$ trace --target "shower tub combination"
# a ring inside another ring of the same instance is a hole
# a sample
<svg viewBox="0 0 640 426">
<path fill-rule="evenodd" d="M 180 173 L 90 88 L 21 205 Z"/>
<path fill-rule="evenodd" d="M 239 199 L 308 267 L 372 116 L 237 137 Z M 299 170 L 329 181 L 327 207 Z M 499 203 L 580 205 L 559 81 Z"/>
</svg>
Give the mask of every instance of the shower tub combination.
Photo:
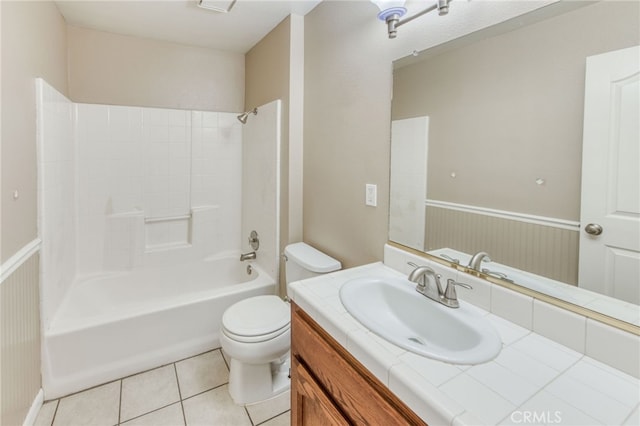
<svg viewBox="0 0 640 426">
<path fill-rule="evenodd" d="M 223 311 L 232 304 L 248 297 L 266 294 L 276 294 L 276 282 L 254 262 L 250 265 L 238 261 L 238 256 L 234 254 L 194 262 L 91 277 L 74 283 L 56 314 L 48 330 L 44 330 L 43 367 L 43 384 L 46 399 L 52 399 L 219 347 L 219 332 Z"/>
<path fill-rule="evenodd" d="M 279 187 L 280 101 L 273 101 L 241 117 L 242 125 L 235 113 L 126 106 L 74 103 L 41 79 L 36 79 L 38 136 L 38 227 L 42 243 L 40 259 L 43 388 L 46 400 L 62 396 L 219 347 L 219 330 L 224 310 L 239 300 L 265 294 L 276 294 L 279 260 L 278 249 Z M 248 275 L 246 262 L 239 262 L 242 237 L 253 228 L 260 233 L 261 245 L 258 260 L 252 263 L 252 273 Z"/>
</svg>

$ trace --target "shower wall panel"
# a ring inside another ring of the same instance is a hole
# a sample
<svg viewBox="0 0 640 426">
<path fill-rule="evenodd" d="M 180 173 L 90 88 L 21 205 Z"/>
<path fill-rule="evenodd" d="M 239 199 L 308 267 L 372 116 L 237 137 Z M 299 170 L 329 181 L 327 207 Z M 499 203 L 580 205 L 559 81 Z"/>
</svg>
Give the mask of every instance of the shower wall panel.
<svg viewBox="0 0 640 426">
<path fill-rule="evenodd" d="M 77 104 L 79 243 L 79 276 L 106 270 L 121 270 L 144 264 L 148 252 L 191 247 L 194 232 L 204 231 L 193 227 L 192 210 L 209 211 L 208 219 L 198 222 L 216 230 L 213 234 L 217 251 L 237 249 L 240 227 L 240 211 L 241 129 L 233 114 L 226 113 L 85 104 Z"/>
<path fill-rule="evenodd" d="M 74 278 L 109 271 L 127 270 L 134 267 L 171 261 L 188 261 L 240 248 L 242 157 L 242 126 L 231 113 L 85 104 L 74 104 L 42 80 L 37 79 L 38 111 L 39 227 L 42 240 L 43 318 L 47 325 Z"/>
<path fill-rule="evenodd" d="M 236 118 L 236 113 L 224 113 L 192 111 L 192 141 L 191 202 L 193 207 L 198 209 L 217 205 L 217 211 L 211 219 L 215 221 L 212 230 L 212 237 L 215 245 L 214 252 L 240 248 L 241 215 L 243 127 Z"/>
<path fill-rule="evenodd" d="M 46 324 L 62 301 L 67 289 L 74 278 L 76 267 L 76 196 L 75 185 L 76 157 L 73 130 L 73 103 L 41 79 L 36 79 L 37 128 L 38 182 L 38 209 L 39 235 L 42 241 L 41 256 L 42 316 Z"/>
<path fill-rule="evenodd" d="M 242 198 L 242 238 L 244 251 L 253 251 L 248 242 L 248 238 L 252 229 L 258 232 L 260 243 L 257 253 L 257 262 L 278 282 L 278 269 L 280 258 L 279 245 L 280 207 L 280 153 L 281 131 L 281 101 L 277 100 L 258 107 L 258 115 L 251 115 L 244 126 L 243 151 Z"/>
</svg>

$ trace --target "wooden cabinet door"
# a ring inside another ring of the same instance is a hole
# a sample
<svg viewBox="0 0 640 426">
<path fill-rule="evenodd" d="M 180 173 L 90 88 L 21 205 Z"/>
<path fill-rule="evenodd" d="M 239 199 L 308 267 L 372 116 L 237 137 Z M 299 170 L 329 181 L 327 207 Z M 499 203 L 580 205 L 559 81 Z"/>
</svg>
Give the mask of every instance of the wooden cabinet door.
<svg viewBox="0 0 640 426">
<path fill-rule="evenodd" d="M 345 349 L 301 309 L 292 302 L 292 425 L 340 425 L 344 424 L 394 426 L 426 426 L 424 422 L 392 393 Z M 316 419 L 318 423 L 306 423 L 306 417 Z M 328 407 L 325 413 L 315 413 L 322 410 Z"/>
<path fill-rule="evenodd" d="M 304 426 L 349 425 L 349 423 L 343 416 L 339 410 L 316 382 L 303 365 L 299 363 L 297 359 L 293 357 L 292 362 L 292 425 L 297 426 Z"/>
</svg>

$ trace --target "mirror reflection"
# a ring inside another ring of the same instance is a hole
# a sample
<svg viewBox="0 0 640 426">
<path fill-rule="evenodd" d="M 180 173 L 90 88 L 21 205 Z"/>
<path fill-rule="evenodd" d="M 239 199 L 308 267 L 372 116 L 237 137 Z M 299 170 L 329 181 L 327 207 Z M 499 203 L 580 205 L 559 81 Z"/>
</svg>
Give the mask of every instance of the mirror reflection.
<svg viewBox="0 0 640 426">
<path fill-rule="evenodd" d="M 610 1 L 581 6 L 550 17 L 540 11 L 484 32 L 394 63 L 389 240 L 468 266 L 474 254 L 485 252 L 489 255 L 474 258 L 474 269 L 640 326 L 640 164 L 639 84 L 640 31 L 638 2 Z"/>
</svg>

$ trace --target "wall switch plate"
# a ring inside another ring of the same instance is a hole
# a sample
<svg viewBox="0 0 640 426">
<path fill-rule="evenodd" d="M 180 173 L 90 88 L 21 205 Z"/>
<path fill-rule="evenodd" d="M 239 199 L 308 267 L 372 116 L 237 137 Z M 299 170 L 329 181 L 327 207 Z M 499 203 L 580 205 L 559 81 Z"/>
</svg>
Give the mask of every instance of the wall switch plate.
<svg viewBox="0 0 640 426">
<path fill-rule="evenodd" d="M 367 206 L 377 206 L 377 185 L 373 184 L 366 184 L 366 187 L 365 202 Z"/>
</svg>

